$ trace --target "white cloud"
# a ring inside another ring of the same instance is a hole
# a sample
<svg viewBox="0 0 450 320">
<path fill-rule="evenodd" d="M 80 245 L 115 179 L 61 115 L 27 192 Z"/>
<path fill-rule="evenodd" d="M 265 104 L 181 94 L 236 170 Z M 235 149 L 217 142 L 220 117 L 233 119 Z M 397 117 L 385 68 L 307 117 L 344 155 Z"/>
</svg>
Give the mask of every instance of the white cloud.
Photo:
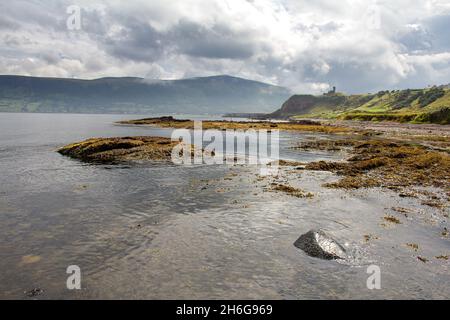
<svg viewBox="0 0 450 320">
<path fill-rule="evenodd" d="M 430 0 L 426 1 L 400 0 L 396 1 L 354 0 L 335 1 L 329 0 L 310 1 L 302 0 L 188 0 L 160 1 L 153 0 L 107 1 L 65 0 L 57 1 L 17 0 L 0 6 L 0 73 L 5 74 L 91 78 L 106 76 L 136 76 L 173 79 L 183 77 L 222 74 L 230 74 L 287 86 L 301 92 L 322 92 L 334 85 L 345 92 L 358 92 L 426 85 L 447 82 L 450 77 L 450 41 L 446 27 L 450 27 L 450 0 Z M 73 4 L 82 6 L 82 31 L 70 32 L 65 28 L 66 7 Z"/>
</svg>

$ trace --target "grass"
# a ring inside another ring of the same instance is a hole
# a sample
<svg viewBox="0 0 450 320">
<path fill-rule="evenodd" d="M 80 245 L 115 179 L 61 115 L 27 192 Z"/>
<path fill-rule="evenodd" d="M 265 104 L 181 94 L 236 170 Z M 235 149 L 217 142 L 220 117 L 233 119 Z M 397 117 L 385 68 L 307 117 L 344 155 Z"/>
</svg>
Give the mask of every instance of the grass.
<svg viewBox="0 0 450 320">
<path fill-rule="evenodd" d="M 397 122 L 450 124 L 450 90 L 438 87 L 431 87 L 433 88 L 395 91 L 382 91 L 374 95 L 357 95 L 345 96 L 346 99 L 339 105 L 324 107 L 320 107 L 320 98 L 316 106 L 310 107 L 308 111 L 298 115 L 294 115 L 293 118 L 318 118 L 347 120 L 370 121 L 390 121 Z"/>
<path fill-rule="evenodd" d="M 337 116 L 338 119 L 347 120 L 370 121 L 390 121 L 404 123 L 410 122 L 413 123 L 429 123 L 446 124 L 450 124 L 450 107 L 448 108 L 443 108 L 435 111 L 425 112 L 352 112 L 348 112 Z"/>
</svg>

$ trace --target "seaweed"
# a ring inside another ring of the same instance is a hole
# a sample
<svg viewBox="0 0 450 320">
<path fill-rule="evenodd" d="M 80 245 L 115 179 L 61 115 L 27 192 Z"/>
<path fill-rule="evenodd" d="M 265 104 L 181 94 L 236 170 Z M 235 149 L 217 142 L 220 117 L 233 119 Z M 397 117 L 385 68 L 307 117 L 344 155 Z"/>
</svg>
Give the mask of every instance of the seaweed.
<svg viewBox="0 0 450 320">
<path fill-rule="evenodd" d="M 353 145 L 352 156 L 345 162 L 331 162 L 321 161 L 309 163 L 304 168 L 308 170 L 330 171 L 344 177 L 336 182 L 326 184 L 327 187 L 352 189 L 368 187 L 379 187 L 396 188 L 415 185 L 440 187 L 446 190 L 450 190 L 450 155 L 447 153 L 429 149 L 424 146 L 404 142 L 392 141 L 387 139 L 369 140 L 362 141 L 356 139 L 345 142 Z M 331 140 L 326 143 L 333 143 Z"/>
</svg>

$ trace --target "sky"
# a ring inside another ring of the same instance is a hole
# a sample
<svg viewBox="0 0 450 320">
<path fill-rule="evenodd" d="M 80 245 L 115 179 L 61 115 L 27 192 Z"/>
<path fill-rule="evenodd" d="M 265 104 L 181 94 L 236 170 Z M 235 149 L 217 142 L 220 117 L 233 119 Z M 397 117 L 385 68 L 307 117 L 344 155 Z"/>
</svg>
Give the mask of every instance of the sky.
<svg viewBox="0 0 450 320">
<path fill-rule="evenodd" d="M 16 0 L 0 2 L 0 74 L 79 78 L 88 79 L 107 77 L 135 76 L 151 79 L 173 79 L 226 74 L 288 87 L 295 93 L 322 93 L 336 85 L 338 91 L 349 93 L 364 93 L 390 89 L 416 88 L 450 83 L 450 0 L 340 0 L 172 0 L 168 1 L 146 0 L 89 0 Z"/>
</svg>

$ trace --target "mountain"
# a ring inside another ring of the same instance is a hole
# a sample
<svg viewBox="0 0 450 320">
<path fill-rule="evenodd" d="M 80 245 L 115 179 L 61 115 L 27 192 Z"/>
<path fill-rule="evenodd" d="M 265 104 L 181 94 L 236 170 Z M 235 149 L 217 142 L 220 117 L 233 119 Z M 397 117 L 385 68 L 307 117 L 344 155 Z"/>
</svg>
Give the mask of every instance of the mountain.
<svg viewBox="0 0 450 320">
<path fill-rule="evenodd" d="M 0 75 L 0 112 L 61 112 L 84 113 L 205 113 L 216 114 L 234 112 L 271 112 L 291 95 L 288 89 L 268 84 L 225 75 L 175 80 L 151 80 L 130 77 L 120 78 L 104 78 L 93 80 L 67 79 Z"/>
<path fill-rule="evenodd" d="M 275 118 L 288 118 L 292 117 L 301 118 L 331 118 L 349 120 L 388 121 L 408 122 L 450 124 L 450 89 L 448 85 L 421 89 L 409 89 L 403 90 L 381 91 L 375 94 L 345 95 L 341 93 L 330 92 L 321 96 L 305 95 L 295 95 L 291 97 L 284 103 L 280 109 L 268 115 L 268 117 Z"/>
</svg>

